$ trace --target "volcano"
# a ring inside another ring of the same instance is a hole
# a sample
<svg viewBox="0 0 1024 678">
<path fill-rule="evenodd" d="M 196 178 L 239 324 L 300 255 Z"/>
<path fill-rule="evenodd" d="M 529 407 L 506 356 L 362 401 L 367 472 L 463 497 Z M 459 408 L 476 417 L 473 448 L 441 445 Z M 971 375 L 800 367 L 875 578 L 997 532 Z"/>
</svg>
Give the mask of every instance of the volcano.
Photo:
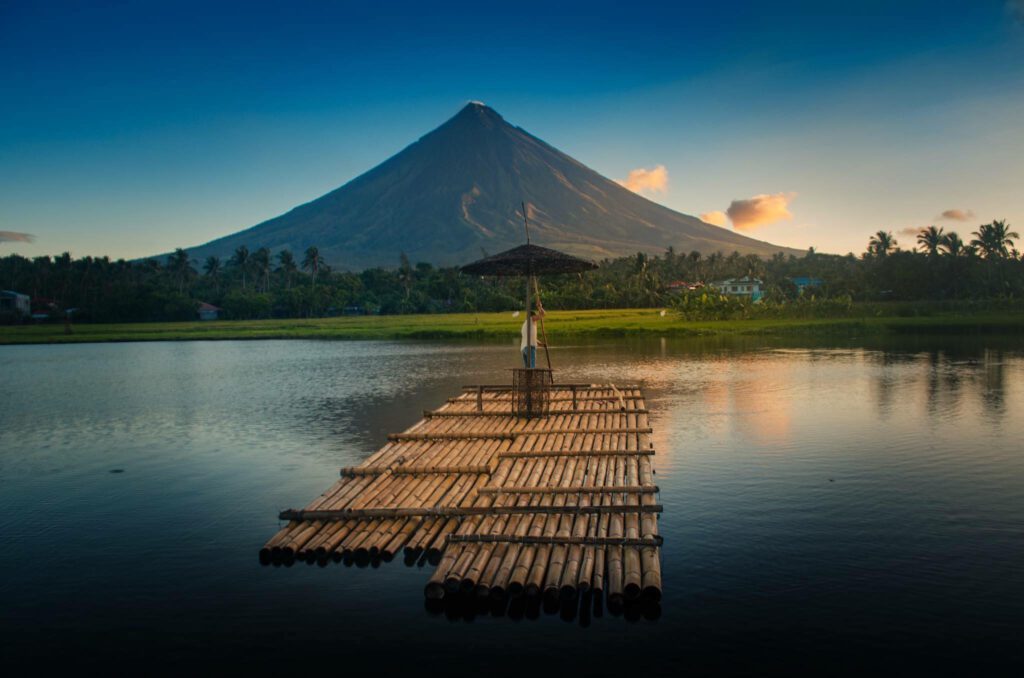
<svg viewBox="0 0 1024 678">
<path fill-rule="evenodd" d="M 661 206 L 623 187 L 520 128 L 507 123 L 493 108 L 473 101 L 445 123 L 378 166 L 321 197 L 243 231 L 188 249 L 198 262 L 211 255 L 227 258 L 241 244 L 249 248 L 290 249 L 298 255 L 310 246 L 317 246 L 327 264 L 352 271 L 375 266 L 396 267 L 403 251 L 412 262 L 424 261 L 439 265 L 456 265 L 524 243 L 521 202 L 527 203 L 532 242 L 594 260 L 643 252 L 661 253 L 671 245 L 678 252 L 716 252 L 767 255 L 795 251 L 750 238 Z"/>
</svg>

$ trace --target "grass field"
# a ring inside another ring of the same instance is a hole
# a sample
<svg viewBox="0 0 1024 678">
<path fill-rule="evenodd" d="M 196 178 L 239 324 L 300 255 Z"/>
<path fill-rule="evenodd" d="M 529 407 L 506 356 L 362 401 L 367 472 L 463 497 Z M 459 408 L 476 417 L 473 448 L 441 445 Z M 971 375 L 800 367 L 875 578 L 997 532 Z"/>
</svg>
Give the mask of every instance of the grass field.
<svg viewBox="0 0 1024 678">
<path fill-rule="evenodd" d="M 511 313 L 380 316 L 274 320 L 74 325 L 72 334 L 66 334 L 62 324 L 0 326 L 0 344 L 134 341 L 321 338 L 326 339 L 477 338 L 510 338 L 518 335 L 522 317 L 513 318 Z M 905 317 L 877 315 L 826 319 L 768 319 L 709 321 L 684 321 L 670 311 L 663 318 L 657 308 L 549 312 L 546 324 L 548 334 L 554 336 L 621 336 L 647 334 L 658 336 L 679 335 L 705 336 L 718 335 L 851 335 L 901 333 L 1024 333 L 1024 313 L 1010 311 L 969 314 L 939 314 Z"/>
</svg>

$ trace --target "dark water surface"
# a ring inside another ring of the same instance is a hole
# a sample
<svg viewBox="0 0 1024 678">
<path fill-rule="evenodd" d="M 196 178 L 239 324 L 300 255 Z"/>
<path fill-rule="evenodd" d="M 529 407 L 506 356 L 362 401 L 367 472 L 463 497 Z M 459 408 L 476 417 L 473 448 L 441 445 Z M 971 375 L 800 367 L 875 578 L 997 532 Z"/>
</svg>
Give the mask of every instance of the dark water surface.
<svg viewBox="0 0 1024 678">
<path fill-rule="evenodd" d="M 899 343 L 838 346 L 714 340 L 622 341 L 560 348 L 553 355 L 562 380 L 645 383 L 659 455 L 656 459 L 662 504 L 664 595 L 660 608 L 631 608 L 615 615 L 604 607 L 547 611 L 512 603 L 504 607 L 427 609 L 421 591 L 432 569 L 394 562 L 364 567 L 261 567 L 256 551 L 277 530 L 279 509 L 304 505 L 336 480 L 339 466 L 355 465 L 382 445 L 386 433 L 404 429 L 467 383 L 504 381 L 518 354 L 512 345 L 316 341 L 216 342 L 0 347 L 0 642 L 5 666 L 104 668 L 115 672 L 240 669 L 258 673 L 315 670 L 444 675 L 634 674 L 694 670 L 784 672 L 898 668 L 919 672 L 1020 667 L 1024 627 L 1024 357 L 1018 337 L 904 339 Z"/>
</svg>

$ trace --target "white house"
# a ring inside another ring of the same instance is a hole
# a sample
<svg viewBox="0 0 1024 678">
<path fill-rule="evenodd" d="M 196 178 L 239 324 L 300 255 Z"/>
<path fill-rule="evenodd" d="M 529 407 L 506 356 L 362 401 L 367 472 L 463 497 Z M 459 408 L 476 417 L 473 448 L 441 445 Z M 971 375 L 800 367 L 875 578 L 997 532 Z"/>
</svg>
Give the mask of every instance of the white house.
<svg viewBox="0 0 1024 678">
<path fill-rule="evenodd" d="M 710 287 L 723 294 L 749 297 L 754 301 L 760 300 L 763 296 L 763 283 L 760 279 L 748 277 L 721 280 L 709 283 Z"/>
<path fill-rule="evenodd" d="M 2 290 L 0 293 L 0 315 L 16 320 L 28 317 L 31 313 L 30 297 L 10 290 Z"/>
</svg>

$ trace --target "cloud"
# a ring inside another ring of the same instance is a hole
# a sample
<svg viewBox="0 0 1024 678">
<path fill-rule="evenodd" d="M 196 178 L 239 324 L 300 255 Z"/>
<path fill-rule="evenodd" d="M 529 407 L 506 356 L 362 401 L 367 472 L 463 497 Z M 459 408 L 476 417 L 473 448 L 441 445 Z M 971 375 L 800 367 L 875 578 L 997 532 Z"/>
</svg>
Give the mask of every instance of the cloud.
<svg viewBox="0 0 1024 678">
<path fill-rule="evenodd" d="M 726 212 L 736 230 L 750 230 L 782 220 L 791 220 L 793 216 L 788 208 L 789 203 L 796 197 L 796 193 L 759 194 L 747 199 L 733 200 Z"/>
<path fill-rule="evenodd" d="M 0 231 L 0 242 L 32 242 L 34 238 L 33 234 L 9 231 Z"/>
<path fill-rule="evenodd" d="M 625 180 L 617 180 L 617 183 L 636 193 L 648 192 L 651 193 L 663 193 L 667 190 L 668 180 L 668 172 L 664 165 L 658 165 L 652 169 L 638 168 L 631 171 Z"/>
<path fill-rule="evenodd" d="M 920 227 L 906 227 L 897 231 L 897 235 L 904 237 L 915 237 L 921 232 L 922 228 Z"/>
<path fill-rule="evenodd" d="M 975 214 L 972 210 L 964 210 L 955 208 L 943 211 L 936 219 L 941 219 L 959 221 L 967 221 L 974 218 Z"/>
<path fill-rule="evenodd" d="M 724 212 L 716 210 L 700 214 L 698 218 L 707 223 L 722 227 L 726 226 L 728 219 L 727 215 Z"/>
</svg>

